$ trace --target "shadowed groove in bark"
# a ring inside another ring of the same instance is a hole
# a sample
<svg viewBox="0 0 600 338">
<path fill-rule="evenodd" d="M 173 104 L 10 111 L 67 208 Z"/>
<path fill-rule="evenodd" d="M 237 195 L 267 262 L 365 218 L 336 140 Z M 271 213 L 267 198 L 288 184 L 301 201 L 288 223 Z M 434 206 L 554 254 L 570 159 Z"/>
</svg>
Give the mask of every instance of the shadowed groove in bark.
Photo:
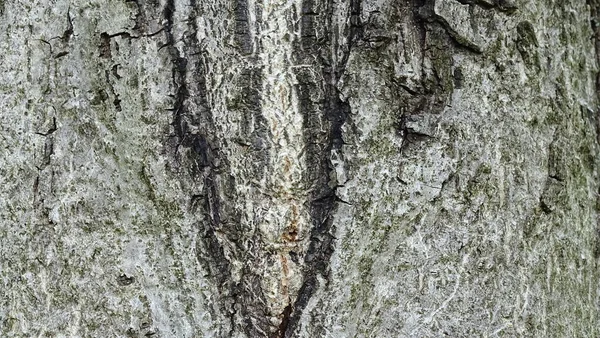
<svg viewBox="0 0 600 338">
<path fill-rule="evenodd" d="M 170 135 L 167 146 L 178 167 L 187 171 L 191 180 L 203 180 L 202 194 L 191 196 L 191 204 L 200 207 L 205 216 L 205 221 L 198 224 L 199 234 L 196 246 L 196 257 L 198 261 L 209 274 L 208 278 L 212 279 L 219 288 L 220 300 L 214 303 L 213 311 L 217 311 L 230 316 L 231 330 L 234 330 L 235 303 L 237 292 L 232 284 L 231 265 L 225 254 L 224 249 L 215 232 L 221 228 L 223 203 L 220 199 L 217 171 L 228 164 L 221 159 L 216 142 L 211 136 L 210 131 L 215 129 L 212 114 L 207 98 L 205 63 L 203 51 L 196 38 L 198 28 L 196 24 L 197 6 L 196 1 L 192 0 L 190 4 L 192 8 L 187 23 L 187 31 L 183 38 L 183 53 L 174 46 L 175 40 L 172 29 L 175 6 L 174 0 L 168 0 L 164 7 L 162 14 L 166 21 L 164 29 L 167 42 L 160 48 L 167 48 L 173 62 L 173 75 L 172 80 L 176 90 L 174 97 L 173 118 L 172 123 L 174 134 Z"/>
<path fill-rule="evenodd" d="M 405 5 L 407 10 L 403 11 L 405 16 L 411 17 L 407 20 L 414 23 L 411 28 L 418 39 L 420 46 L 420 80 L 411 87 L 401 78 L 393 78 L 391 82 L 398 97 L 399 107 L 395 127 L 402 140 L 401 151 L 408 151 L 414 145 L 431 140 L 432 136 L 413 129 L 410 125 L 418 124 L 423 115 L 438 115 L 443 112 L 454 90 L 455 85 L 462 86 L 464 81 L 463 75 L 460 69 L 452 69 L 452 53 L 465 49 L 458 45 L 452 36 L 448 34 L 447 29 L 437 21 L 429 19 L 424 13 L 429 13 L 434 10 L 430 7 L 434 4 L 421 0 L 406 0 Z M 464 50 L 467 54 L 472 52 Z M 430 72 L 426 71 L 430 67 Z"/>
<path fill-rule="evenodd" d="M 593 34 L 597 65 L 600 65 L 600 0 L 587 0 L 590 10 L 590 18 L 589 18 Z M 599 107 L 593 107 L 592 113 L 595 117 L 596 136 L 597 136 L 596 142 L 600 144 L 600 116 Z M 596 242 L 594 252 L 596 258 L 600 258 L 600 219 L 597 219 L 596 232 Z M 600 72 L 597 71 L 595 85 L 597 93 L 600 88 Z M 597 207 L 600 207 L 600 191 L 597 192 L 596 203 Z"/>
<path fill-rule="evenodd" d="M 200 232 L 196 250 L 198 261 L 209 274 L 208 278 L 219 288 L 217 298 L 213 305 L 213 312 L 217 312 L 229 319 L 230 331 L 223 336 L 231 336 L 242 330 L 249 337 L 265 337 L 271 326 L 265 305 L 260 272 L 255 270 L 260 264 L 261 254 L 251 251 L 264 246 L 258 234 L 248 238 L 247 231 L 243 226 L 235 192 L 235 177 L 231 174 L 229 160 L 221 150 L 224 141 L 219 139 L 219 131 L 215 122 L 208 99 L 207 78 L 208 58 L 197 38 L 198 28 L 196 22 L 199 9 L 195 0 L 190 1 L 191 10 L 186 25 L 181 50 L 175 47 L 175 38 L 172 30 L 175 7 L 174 0 L 169 0 L 164 8 L 166 43 L 162 48 L 167 48 L 173 62 L 173 82 L 176 90 L 172 124 L 174 133 L 167 142 L 179 169 L 187 171 L 191 180 L 203 181 L 201 195 L 191 196 L 192 204 L 198 205 L 205 216 L 203 222 L 198 225 Z M 260 140 L 266 138 L 260 103 L 261 69 L 253 64 L 257 61 L 250 57 L 247 67 L 241 71 L 236 87 L 240 90 L 238 103 L 229 109 L 238 111 L 244 116 L 242 128 L 250 138 L 249 142 L 253 151 L 250 157 L 254 159 L 252 172 L 261 173 L 265 162 L 267 149 Z M 248 23 L 248 3 L 244 0 L 233 0 L 235 10 L 233 14 L 236 21 L 234 29 L 235 39 L 240 54 L 247 55 L 253 50 Z M 244 263 L 238 281 L 234 281 L 231 260 Z"/>
<path fill-rule="evenodd" d="M 600 0 L 586 0 L 587 3 L 590 7 L 590 23 L 593 33 L 597 64 L 600 64 Z M 597 71 L 596 76 L 596 90 L 600 89 L 600 72 Z M 600 114 L 596 113 L 596 125 L 597 131 L 600 131 Z M 599 138 L 600 143 L 600 132 L 596 132 Z"/>
<path fill-rule="evenodd" d="M 236 0 L 234 5 L 235 25 L 235 40 L 242 54 L 250 54 L 252 51 L 252 43 L 250 31 L 250 23 L 248 19 L 248 5 L 247 0 Z"/>
<path fill-rule="evenodd" d="M 232 141 L 252 150 L 246 154 L 252 175 L 257 181 L 263 176 L 268 175 L 268 171 L 264 170 L 269 160 L 269 133 L 266 120 L 262 113 L 261 94 L 263 69 L 259 62 L 260 43 L 253 41 L 253 32 L 261 23 L 261 6 L 251 7 L 248 0 L 231 0 L 233 5 L 234 33 L 235 48 L 244 61 L 235 83 L 237 93 L 233 93 L 236 99 L 228 104 L 228 109 L 242 116 L 240 136 Z M 237 200 L 238 196 L 231 195 L 234 191 L 233 177 L 229 177 L 230 187 L 221 187 L 222 194 L 229 195 L 223 203 L 230 209 L 224 212 L 230 220 L 225 220 L 221 226 L 227 237 L 235 246 L 233 259 L 243 264 L 240 281 L 231 285 L 231 311 L 229 315 L 231 320 L 231 337 L 237 331 L 242 331 L 249 337 L 267 337 L 273 326 L 270 321 L 264 292 L 260 267 L 263 263 L 264 253 L 262 249 L 264 245 L 260 232 L 241 227 L 241 216 L 235 210 L 234 204 L 244 204 Z M 255 11 L 255 22 L 250 22 L 251 10 Z M 253 233 L 252 237 L 248 237 L 247 233 Z"/>
<path fill-rule="evenodd" d="M 317 25 L 314 21 L 320 13 L 315 13 L 313 0 L 304 0 L 301 21 L 302 38 L 296 49 L 298 64 L 317 64 L 315 68 L 321 69 L 321 82 L 310 72 L 297 71 L 296 77 L 298 81 L 297 90 L 301 110 L 304 116 L 304 132 L 307 149 L 307 168 L 306 179 L 312 188 L 311 202 L 312 228 L 309 244 L 304 257 L 304 281 L 290 312 L 284 313 L 284 321 L 280 327 L 278 337 L 290 337 L 294 335 L 304 310 L 318 287 L 321 279 L 328 283 L 330 271 L 329 261 L 334 251 L 334 240 L 335 225 L 331 216 L 341 201 L 336 194 L 337 187 L 345 182 L 339 182 L 334 177 L 334 167 L 330 157 L 337 152 L 339 157 L 343 145 L 342 128 L 351 113 L 350 104 L 342 100 L 337 86 L 344 73 L 352 51 L 360 54 L 373 52 L 363 40 L 367 34 L 365 25 L 361 22 L 362 4 L 360 0 L 354 0 L 349 3 L 346 37 L 336 37 L 333 32 L 332 13 L 333 1 L 327 1 L 328 12 L 324 24 L 326 38 L 316 40 L 318 35 L 313 32 Z M 433 67 L 433 76 L 423 73 L 417 92 L 407 92 L 403 94 L 399 111 L 405 114 L 439 114 L 445 107 L 446 101 L 453 90 L 452 83 L 447 83 L 448 73 L 451 69 L 449 53 L 452 49 L 452 42 L 443 28 L 435 23 L 431 24 L 419 17 L 418 11 L 428 2 L 416 0 L 397 4 L 412 16 L 416 25 L 412 27 L 421 41 L 422 63 L 428 58 L 440 58 Z M 439 56 L 428 50 L 427 45 L 448 49 Z M 343 52 L 336 64 L 331 51 L 341 47 Z M 323 100 L 316 100 L 314 93 L 322 91 Z M 325 135 L 319 132 L 323 125 L 327 127 Z M 313 327 L 314 332 L 322 332 L 323 328 Z M 338 44 L 347 37 L 348 44 Z M 399 85 L 397 91 L 402 92 Z M 392 87 L 397 84 L 392 81 Z M 318 56 L 315 62 L 314 55 Z"/>
<path fill-rule="evenodd" d="M 337 65 L 330 51 L 340 47 L 336 45 L 345 37 L 336 37 L 333 32 L 333 1 L 327 1 L 324 28 L 326 38 L 317 40 L 317 24 L 314 20 L 324 13 L 315 13 L 313 0 L 304 0 L 300 17 L 302 37 L 296 47 L 296 61 L 300 64 L 314 64 L 314 68 L 321 69 L 321 79 L 315 78 L 311 72 L 298 71 L 296 75 L 298 81 L 297 90 L 300 109 L 304 117 L 304 142 L 307 146 L 307 171 L 305 178 L 311 188 L 310 211 L 312 219 L 310 241 L 304 256 L 304 281 L 292 306 L 285 309 L 277 337 L 291 337 L 296 329 L 303 311 L 319 285 L 318 277 L 329 279 L 329 261 L 334 249 L 334 225 L 332 216 L 340 200 L 336 195 L 336 188 L 341 183 L 331 176 L 334 169 L 331 159 L 333 152 L 340 151 L 344 142 L 342 136 L 342 127 L 351 112 L 349 103 L 342 100 L 337 85 L 344 72 L 352 47 L 361 33 L 361 0 L 354 0 L 350 2 L 348 15 L 350 24 L 346 31 L 348 43 Z M 322 91 L 323 100 L 315 100 L 314 94 Z"/>
</svg>

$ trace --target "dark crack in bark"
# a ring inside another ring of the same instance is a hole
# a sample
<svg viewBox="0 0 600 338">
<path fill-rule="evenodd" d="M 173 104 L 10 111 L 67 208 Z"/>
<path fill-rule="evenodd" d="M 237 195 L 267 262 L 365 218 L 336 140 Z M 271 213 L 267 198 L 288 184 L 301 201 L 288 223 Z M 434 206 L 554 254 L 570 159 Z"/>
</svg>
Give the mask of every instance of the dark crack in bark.
<svg viewBox="0 0 600 338">
<path fill-rule="evenodd" d="M 173 61 L 172 72 L 172 80 L 175 88 L 172 127 L 173 132 L 167 143 L 168 150 L 178 167 L 174 170 L 185 170 L 191 180 L 204 182 L 201 195 L 194 195 L 190 197 L 192 205 L 200 208 L 205 217 L 198 225 L 199 235 L 196 250 L 198 261 L 208 273 L 208 278 L 214 281 L 222 298 L 214 304 L 213 312 L 232 316 L 236 315 L 233 311 L 235 290 L 232 284 L 231 267 L 224 248 L 217 234 L 221 229 L 224 221 L 223 212 L 223 203 L 220 196 L 221 180 L 219 172 L 226 163 L 221 159 L 215 135 L 209 132 L 214 129 L 212 113 L 207 99 L 206 78 L 203 51 L 196 38 L 196 2 L 191 2 L 192 9 L 184 37 L 183 51 L 174 46 L 173 18 L 175 10 L 174 0 L 168 0 L 163 9 L 165 42 L 161 48 L 165 48 Z"/>
<path fill-rule="evenodd" d="M 319 276 L 326 280 L 329 278 L 329 261 L 334 249 L 334 237 L 335 227 L 332 217 L 340 200 L 335 193 L 339 183 L 336 178 L 331 158 L 334 152 L 340 152 L 343 145 L 342 128 L 351 112 L 349 103 L 342 100 L 337 85 L 345 70 L 352 47 L 362 35 L 361 10 L 361 0 L 351 0 L 348 13 L 349 23 L 345 31 L 346 36 L 336 36 L 333 27 L 333 1 L 327 1 L 325 8 L 320 8 L 311 0 L 304 0 L 300 20 L 301 39 L 296 47 L 296 63 L 301 64 L 310 64 L 317 69 L 321 69 L 321 77 L 317 77 L 309 70 L 298 70 L 296 74 L 298 81 L 297 90 L 301 111 L 304 116 L 304 142 L 307 146 L 307 168 L 311 168 L 305 174 L 305 179 L 309 184 L 311 193 L 310 211 L 312 219 L 310 241 L 304 255 L 304 281 L 293 304 L 285 309 L 277 337 L 291 337 L 297 328 L 303 312 L 312 296 L 319 286 Z M 330 53 L 342 47 L 341 57 L 336 64 L 335 56 Z M 347 44 L 340 43 L 346 38 Z M 323 24 L 315 20 L 325 20 Z"/>
<path fill-rule="evenodd" d="M 403 152 L 411 150 L 411 146 L 426 142 L 434 138 L 430 133 L 424 131 L 428 129 L 426 115 L 439 115 L 444 111 L 455 87 L 461 87 L 465 79 L 460 68 L 453 70 L 451 53 L 456 49 L 461 49 L 440 23 L 422 14 L 432 11 L 430 2 L 419 0 L 409 0 L 399 9 L 400 16 L 412 24 L 409 32 L 401 31 L 402 39 L 408 39 L 408 36 L 416 36 L 419 44 L 418 51 L 421 72 L 418 81 L 411 83 L 408 78 L 395 77 L 390 80 L 392 87 L 398 98 L 398 114 L 395 125 L 398 136 L 402 139 L 401 151 Z M 393 74 L 393 69 L 388 72 Z M 412 52 L 409 49 L 406 53 Z"/>
<path fill-rule="evenodd" d="M 196 18 L 200 7 L 194 0 L 190 4 L 192 9 L 186 22 L 187 26 L 180 49 L 175 47 L 174 24 L 175 2 L 168 0 L 163 10 L 165 20 L 164 31 L 167 42 L 160 48 L 167 50 L 173 63 L 173 83 L 175 88 L 172 124 L 173 132 L 168 141 L 169 152 L 174 159 L 179 171 L 186 171 L 190 180 L 203 182 L 202 193 L 190 196 L 190 204 L 204 214 L 204 221 L 198 225 L 200 234 L 196 249 L 198 261 L 209 274 L 208 278 L 213 281 L 219 291 L 218 298 L 214 303 L 214 310 L 229 318 L 229 332 L 221 335 L 231 336 L 242 331 L 249 337 L 267 337 L 273 325 L 270 321 L 262 288 L 262 277 L 256 267 L 261 265 L 262 254 L 256 251 L 264 246 L 259 235 L 248 236 L 252 231 L 244 226 L 235 187 L 235 177 L 231 174 L 229 161 L 221 149 L 228 138 L 220 138 L 218 129 L 214 122 L 208 96 L 207 72 L 210 66 L 207 55 L 197 37 Z M 239 139 L 233 138 L 235 143 L 247 145 L 251 150 L 250 155 L 254 172 L 264 174 L 265 157 L 268 149 L 265 145 L 266 131 L 261 113 L 260 94 L 262 69 L 254 65 L 257 61 L 249 57 L 247 67 L 242 70 L 235 86 L 241 90 L 235 101 L 228 103 L 228 108 L 242 114 L 245 134 Z M 245 0 L 235 0 L 235 40 L 241 55 L 249 55 L 253 49 L 248 21 L 248 6 Z M 243 263 L 243 269 L 234 281 L 232 260 Z"/>
<path fill-rule="evenodd" d="M 596 58 L 596 64 L 600 65 L 600 0 L 586 0 L 587 3 L 590 9 L 590 22 L 593 34 L 594 43 Z M 596 144 L 600 145 L 600 118 L 599 107 L 594 107 L 592 113 L 595 119 L 596 137 Z M 600 215 L 598 215 L 596 221 L 596 241 L 594 253 L 596 258 L 600 258 Z M 600 72 L 597 71 L 595 85 L 597 94 L 600 89 Z M 600 189 L 596 196 L 596 202 L 597 210 L 600 210 Z"/>
<path fill-rule="evenodd" d="M 251 29 L 249 20 L 248 5 L 247 0 L 235 0 L 234 8 L 235 24 L 235 40 L 238 47 L 243 55 L 247 55 L 251 53 L 253 45 L 250 31 Z"/>
<path fill-rule="evenodd" d="M 477 54 L 484 53 L 480 46 L 463 37 L 447 22 L 445 18 L 435 13 L 435 1 L 416 1 L 420 4 L 418 6 L 419 8 L 418 13 L 420 20 L 428 23 L 430 27 L 437 25 L 443 29 L 443 30 L 451 40 L 454 46 L 460 49 L 464 49 Z"/>
</svg>

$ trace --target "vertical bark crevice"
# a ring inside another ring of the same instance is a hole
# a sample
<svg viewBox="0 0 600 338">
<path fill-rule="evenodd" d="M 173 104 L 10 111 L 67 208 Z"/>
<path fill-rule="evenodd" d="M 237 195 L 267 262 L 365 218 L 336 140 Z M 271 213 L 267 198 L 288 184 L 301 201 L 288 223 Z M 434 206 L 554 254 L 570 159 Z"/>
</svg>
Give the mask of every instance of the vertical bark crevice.
<svg viewBox="0 0 600 338">
<path fill-rule="evenodd" d="M 263 169 L 268 160 L 268 147 L 264 141 L 267 137 L 261 110 L 261 67 L 256 64 L 257 60 L 250 55 L 254 49 L 249 18 L 249 9 L 247 0 L 234 0 L 234 18 L 233 36 L 236 50 L 247 61 L 234 79 L 235 88 L 234 99 L 225 105 L 231 112 L 242 116 L 240 137 L 221 135 L 221 130 L 213 115 L 209 99 L 208 86 L 210 66 L 207 62 L 218 62 L 211 59 L 197 39 L 197 13 L 199 5 L 193 0 L 189 3 L 191 8 L 186 24 L 187 28 L 183 35 L 183 43 L 176 47 L 173 17 L 175 13 L 174 0 L 169 0 L 162 12 L 166 22 L 165 31 L 167 39 L 166 45 L 173 61 L 173 82 L 176 89 L 172 123 L 174 132 L 169 142 L 178 169 L 186 171 L 190 180 L 201 183 L 200 198 L 195 191 L 191 199 L 202 199 L 204 221 L 198 224 L 200 232 L 196 250 L 198 259 L 219 291 L 212 310 L 229 319 L 229 336 L 244 332 L 249 337 L 267 337 L 273 325 L 269 320 L 263 288 L 260 268 L 264 257 L 261 251 L 264 246 L 259 234 L 242 220 L 241 209 L 244 203 L 236 193 L 236 177 L 227 158 L 228 139 L 251 149 L 248 155 L 255 178 L 268 174 Z"/>
<path fill-rule="evenodd" d="M 300 21 L 301 37 L 296 46 L 296 63 L 303 65 L 309 64 L 313 68 L 321 70 L 319 76 L 315 76 L 310 70 L 299 69 L 296 73 L 299 108 L 304 117 L 303 134 L 307 148 L 305 180 L 310 188 L 309 207 L 312 222 L 308 245 L 304 252 L 303 265 L 303 283 L 291 306 L 286 309 L 284 320 L 279 328 L 278 337 L 291 337 L 297 328 L 303 312 L 312 296 L 319 286 L 319 277 L 327 281 L 329 277 L 329 261 L 334 249 L 334 237 L 335 227 L 332 216 L 340 201 L 335 192 L 340 183 L 335 176 L 335 169 L 331 157 L 341 152 L 343 144 L 342 128 L 351 112 L 350 104 L 343 100 L 337 85 L 344 73 L 352 48 L 360 37 L 362 32 L 361 13 L 361 0 L 352 0 L 349 5 L 347 14 L 349 25 L 344 29 L 346 36 L 338 36 L 333 25 L 333 0 L 320 5 L 311 0 L 303 0 Z M 341 51 L 340 59 L 336 59 L 339 48 Z"/>
<path fill-rule="evenodd" d="M 235 26 L 235 40 L 238 47 L 242 55 L 246 55 L 251 54 L 252 50 L 252 38 L 250 30 L 250 24 L 248 16 L 248 4 L 247 0 L 235 0 L 234 8 Z"/>
<path fill-rule="evenodd" d="M 416 81 L 409 81 L 410 79 L 402 77 L 395 77 L 391 81 L 398 98 L 399 109 L 395 127 L 402 140 L 401 152 L 408 151 L 411 146 L 433 139 L 433 135 L 428 132 L 432 127 L 424 123 L 425 116 L 435 116 L 441 114 L 447 106 L 455 87 L 463 86 L 464 76 L 460 68 L 453 69 L 452 52 L 463 49 L 439 22 L 429 19 L 433 4 L 418 0 L 413 0 L 406 3 L 408 10 L 403 12 L 410 17 L 408 21 L 414 23 L 409 32 L 401 32 L 403 40 L 408 38 L 404 35 L 411 35 L 417 37 L 419 48 L 419 64 L 420 72 Z M 432 119 L 437 121 L 440 117 Z"/>
<path fill-rule="evenodd" d="M 359 0 L 354 0 L 349 3 L 347 15 L 347 25 L 343 31 L 346 36 L 336 36 L 332 21 L 333 3 L 329 0 L 327 17 L 322 38 L 314 32 L 319 14 L 313 1 L 304 1 L 301 23 L 302 38 L 297 48 L 297 63 L 302 64 L 317 64 L 321 71 L 319 80 L 310 72 L 297 71 L 299 105 L 305 117 L 304 124 L 305 143 L 308 148 L 306 179 L 312 187 L 311 204 L 312 227 L 309 243 L 304 256 L 304 281 L 294 302 L 286 329 L 280 331 L 280 337 L 290 337 L 294 335 L 306 307 L 323 279 L 327 284 L 330 277 L 329 262 L 335 248 L 335 223 L 332 217 L 341 201 L 336 192 L 338 186 L 345 184 L 337 180 L 332 157 L 343 158 L 343 127 L 352 113 L 349 102 L 343 100 L 338 85 L 345 73 L 353 52 L 359 61 L 363 56 L 369 58 L 371 54 L 392 41 L 390 32 L 384 32 L 377 22 L 363 23 L 363 3 Z M 392 79 L 389 84 L 399 95 L 399 122 L 405 132 L 403 138 L 413 142 L 431 137 L 409 128 L 410 120 L 426 114 L 438 115 L 445 109 L 455 81 L 452 71 L 451 52 L 457 47 L 442 25 L 424 19 L 419 12 L 426 3 L 421 1 L 408 1 L 397 6 L 416 24 L 409 26 L 412 34 L 420 40 L 420 75 L 415 89 L 403 84 L 401 79 L 394 79 L 392 69 L 385 76 Z M 315 326 L 310 330 L 314 333 L 324 329 Z M 370 14 L 377 15 L 376 10 Z"/>
<path fill-rule="evenodd" d="M 587 0 L 590 10 L 590 19 L 589 19 L 593 35 L 595 53 L 596 55 L 596 63 L 597 67 L 600 67 L 600 0 Z M 596 107 L 596 126 L 598 141 L 600 144 L 600 114 L 598 114 L 598 110 Z M 597 90 L 600 89 L 600 71 L 596 70 L 596 80 L 595 84 Z"/>
<path fill-rule="evenodd" d="M 595 53 L 596 57 L 596 67 L 600 67 L 600 0 L 587 0 L 587 3 L 590 9 L 590 23 L 593 35 Z M 597 105 L 593 110 L 596 133 L 596 145 L 600 144 L 600 109 Z M 596 235 L 594 253 L 596 258 L 600 258 L 600 219 L 598 215 L 596 221 Z M 595 82 L 596 94 L 600 89 L 600 72 L 597 68 Z M 600 189 L 596 196 L 596 206 L 597 210 L 600 210 Z"/>
<path fill-rule="evenodd" d="M 233 283 L 232 266 L 220 235 L 234 244 L 240 235 L 234 225 L 239 216 L 232 212 L 232 201 L 222 199 L 233 194 L 235 182 L 228 174 L 228 164 L 220 150 L 218 136 L 208 99 L 205 51 L 196 39 L 198 28 L 196 23 L 198 7 L 195 0 L 190 1 L 191 8 L 187 21 L 187 28 L 183 35 L 183 43 L 181 49 L 175 47 L 174 16 L 176 8 L 174 0 L 168 0 L 162 12 L 165 19 L 164 31 L 167 43 L 161 48 L 167 48 L 173 63 L 172 80 L 175 88 L 172 124 L 173 132 L 167 144 L 176 166 L 175 170 L 187 171 L 187 176 L 191 181 L 202 182 L 200 196 L 195 192 L 190 198 L 190 203 L 201 207 L 205 219 L 197 225 L 200 231 L 196 245 L 196 257 L 198 261 L 208 273 L 208 278 L 213 281 L 219 290 L 218 299 L 213 305 L 214 314 L 220 313 L 230 318 L 230 330 L 234 333 L 236 315 L 240 311 L 238 302 L 241 298 L 240 286 Z M 202 203 L 193 202 L 202 199 Z"/>
</svg>

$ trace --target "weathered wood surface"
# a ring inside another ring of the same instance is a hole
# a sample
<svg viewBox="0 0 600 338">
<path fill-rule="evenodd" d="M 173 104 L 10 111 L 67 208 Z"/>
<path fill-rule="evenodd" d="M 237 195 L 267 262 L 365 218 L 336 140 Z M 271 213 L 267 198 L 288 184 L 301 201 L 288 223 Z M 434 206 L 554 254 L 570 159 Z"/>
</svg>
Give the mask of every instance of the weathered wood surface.
<svg viewBox="0 0 600 338">
<path fill-rule="evenodd" d="M 426 0 L 132 0 L 72 1 L 0 0 L 0 337 L 589 337 L 598 336 L 598 183 L 597 6 L 596 1 Z"/>
</svg>

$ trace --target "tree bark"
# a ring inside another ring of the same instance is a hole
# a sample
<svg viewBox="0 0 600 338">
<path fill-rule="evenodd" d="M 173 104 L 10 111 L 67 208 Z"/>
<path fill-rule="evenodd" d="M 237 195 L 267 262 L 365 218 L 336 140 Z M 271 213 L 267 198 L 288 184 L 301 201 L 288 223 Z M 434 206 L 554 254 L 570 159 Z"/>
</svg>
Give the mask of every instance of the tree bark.
<svg viewBox="0 0 600 338">
<path fill-rule="evenodd" d="M 594 337 L 599 335 L 599 227 L 598 66 L 600 27 L 598 1 L 428 0 L 113 0 L 74 1 L 0 0 L 0 308 L 0 337 L 398 337 Z"/>
</svg>

